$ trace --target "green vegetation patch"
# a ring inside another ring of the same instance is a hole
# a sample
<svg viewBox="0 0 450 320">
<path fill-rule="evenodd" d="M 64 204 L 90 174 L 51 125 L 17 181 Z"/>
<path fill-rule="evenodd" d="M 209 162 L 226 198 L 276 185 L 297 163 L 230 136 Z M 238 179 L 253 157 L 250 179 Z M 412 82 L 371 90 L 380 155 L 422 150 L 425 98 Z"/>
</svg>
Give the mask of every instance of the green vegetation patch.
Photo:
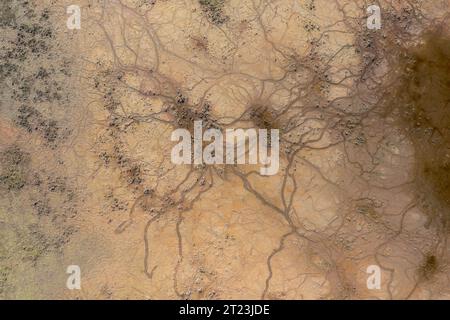
<svg viewBox="0 0 450 320">
<path fill-rule="evenodd" d="M 214 24 L 218 25 L 222 24 L 228 20 L 228 17 L 225 16 L 223 12 L 224 2 L 226 1 L 222 0 L 199 0 L 199 4 L 201 5 L 203 11 L 207 16 Z"/>
<path fill-rule="evenodd" d="M 19 147 L 15 146 L 11 146 L 4 151 L 0 155 L 0 162 L 1 166 L 0 175 L 0 185 L 4 186 L 9 190 L 19 190 L 23 188 L 26 184 L 28 167 L 30 159 L 29 154 L 22 151 Z"/>
</svg>

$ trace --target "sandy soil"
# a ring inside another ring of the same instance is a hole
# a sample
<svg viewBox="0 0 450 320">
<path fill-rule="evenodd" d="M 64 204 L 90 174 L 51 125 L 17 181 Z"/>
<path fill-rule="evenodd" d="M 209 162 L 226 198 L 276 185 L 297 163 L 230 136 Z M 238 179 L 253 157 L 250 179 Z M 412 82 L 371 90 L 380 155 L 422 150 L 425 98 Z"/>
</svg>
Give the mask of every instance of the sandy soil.
<svg viewBox="0 0 450 320">
<path fill-rule="evenodd" d="M 322 0 L 201 0 L 39 1 L 7 0 L 0 5 L 0 98 L 0 298 L 10 299 L 450 299 L 449 287 L 450 149 L 449 71 L 450 47 L 448 1 L 381 1 L 382 29 L 367 30 L 366 1 Z M 253 165 L 176 165 L 171 162 L 171 132 L 178 128 L 191 129 L 194 119 L 216 128 L 275 128 L 280 130 L 280 169 L 277 175 L 262 177 Z M 76 3 L 81 7 L 81 30 L 68 30 L 66 7 Z M 68 265 L 81 267 L 81 290 L 69 290 L 66 285 Z M 367 268 L 373 264 L 381 269 L 381 288 L 369 290 Z"/>
</svg>

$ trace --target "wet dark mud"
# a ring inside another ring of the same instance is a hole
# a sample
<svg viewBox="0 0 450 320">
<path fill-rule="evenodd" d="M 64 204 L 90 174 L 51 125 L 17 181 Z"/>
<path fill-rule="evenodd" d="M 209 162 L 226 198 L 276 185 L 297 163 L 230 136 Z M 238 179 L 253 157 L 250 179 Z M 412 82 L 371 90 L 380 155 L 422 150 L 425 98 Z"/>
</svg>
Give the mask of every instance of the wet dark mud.
<svg viewBox="0 0 450 320">
<path fill-rule="evenodd" d="M 402 131 L 410 140 L 414 147 L 415 167 L 414 183 L 417 197 L 424 210 L 429 214 L 430 222 L 441 223 L 445 229 L 449 230 L 450 214 L 450 36 L 440 31 L 429 31 L 423 35 L 421 41 L 417 45 L 404 49 L 400 56 L 399 63 L 394 72 L 401 74 L 397 85 L 387 103 L 388 113 L 393 115 Z"/>
</svg>

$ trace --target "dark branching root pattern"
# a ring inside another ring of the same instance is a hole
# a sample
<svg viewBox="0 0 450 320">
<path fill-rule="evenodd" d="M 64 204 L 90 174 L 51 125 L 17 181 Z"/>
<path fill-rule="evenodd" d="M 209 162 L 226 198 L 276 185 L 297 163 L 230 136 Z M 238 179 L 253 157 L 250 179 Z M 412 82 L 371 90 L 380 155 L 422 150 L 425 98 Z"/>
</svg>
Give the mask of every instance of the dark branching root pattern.
<svg viewBox="0 0 450 320">
<path fill-rule="evenodd" d="M 252 105 L 249 109 L 248 114 L 249 112 L 249 118 L 252 122 L 254 128 L 270 130 L 273 129 L 280 129 L 277 121 L 277 117 L 275 111 L 270 109 L 270 107 L 262 105 Z"/>
<path fill-rule="evenodd" d="M 308 266 L 296 261 L 304 269 L 321 275 L 332 289 L 308 297 L 335 298 L 372 297 L 353 275 L 371 264 L 380 265 L 387 280 L 383 284 L 382 298 L 403 298 L 413 296 L 421 285 L 446 272 L 447 248 L 445 244 L 449 213 L 450 186 L 449 35 L 444 33 L 444 20 L 430 21 L 414 1 L 403 5 L 384 2 L 383 29 L 374 31 L 364 28 L 366 3 L 355 4 L 351 9 L 341 1 L 332 1 L 341 18 L 332 29 L 324 30 L 317 21 L 300 22 L 309 35 L 302 50 L 275 41 L 276 35 L 269 30 L 271 6 L 265 1 L 251 7 L 254 18 L 251 23 L 246 19 L 246 28 L 269 48 L 271 73 L 261 75 L 231 67 L 221 74 L 222 68 L 194 63 L 154 28 L 134 9 L 122 3 L 117 4 L 122 10 L 119 20 L 135 22 L 144 31 L 141 38 L 150 40 L 153 57 L 150 64 L 124 63 L 118 58 L 120 46 L 114 44 L 115 35 L 105 26 L 101 28 L 111 46 L 114 62 L 98 62 L 94 88 L 101 93 L 107 123 L 105 131 L 98 140 L 99 160 L 108 171 L 118 167 L 120 181 L 131 193 L 131 204 L 108 191 L 113 206 L 123 213 L 115 233 L 121 234 L 144 216 L 144 272 L 151 282 L 166 272 L 152 253 L 160 244 L 150 241 L 163 223 L 171 223 L 177 240 L 177 257 L 173 263 L 173 293 L 177 298 L 216 297 L 218 293 L 192 292 L 189 273 L 191 260 L 184 252 L 192 252 L 192 241 L 185 239 L 184 231 L 194 218 L 195 204 L 204 202 L 225 182 L 253 197 L 264 208 L 273 213 L 283 226 L 275 245 L 265 248 L 267 276 L 261 285 L 261 298 L 285 297 L 286 292 L 278 294 L 275 288 L 280 279 L 281 257 L 287 252 L 297 252 L 292 243 L 298 240 L 305 249 Z M 170 163 L 169 137 L 172 130 L 184 127 L 192 134 L 196 120 L 203 120 L 203 129 L 214 128 L 223 129 L 235 127 L 280 130 L 281 168 L 276 178 L 261 177 L 257 171 L 238 165 L 212 166 L 198 165 L 175 166 Z M 239 36 L 233 33 L 234 17 L 225 17 L 226 2 L 199 0 L 200 12 L 226 36 L 221 41 L 229 42 L 227 54 L 232 53 L 236 67 L 241 56 L 236 50 Z M 219 51 L 217 39 L 203 32 L 186 36 L 186 47 L 200 56 L 207 56 Z M 129 142 L 138 139 L 161 139 L 163 143 L 151 146 L 158 156 L 147 161 L 144 150 L 135 153 Z M 431 220 L 415 234 L 407 230 L 407 217 L 418 208 L 425 211 Z M 387 251 L 389 246 L 404 248 L 405 260 L 415 261 L 410 265 L 393 266 Z M 412 268 L 416 271 L 404 288 L 393 293 L 394 276 Z M 239 103 L 231 106 L 214 97 L 215 89 L 228 90 L 221 82 L 231 78 L 227 95 Z M 392 194 L 412 194 L 413 200 L 396 202 Z M 323 218 L 328 214 L 326 194 L 335 201 L 330 207 L 334 218 Z M 318 11 L 318 3 L 310 0 L 305 7 L 312 12 Z M 130 92 L 139 107 L 129 105 L 124 98 Z M 329 40 L 334 36 L 345 45 L 333 47 Z M 303 297 L 302 289 L 292 289 L 294 298 Z M 414 156 L 408 158 L 408 144 L 403 141 L 411 141 Z M 168 60 L 175 66 L 173 75 L 164 65 Z M 302 276 L 298 288 L 308 282 L 308 276 Z M 125 22 L 119 29 L 124 35 L 128 28 Z M 339 35 L 351 36 L 351 41 L 339 39 Z M 419 250 L 425 258 L 420 261 L 415 250 Z M 159 8 L 156 2 L 147 14 Z M 177 75 L 184 72 L 184 83 Z M 308 205 L 316 216 L 308 214 Z"/>
</svg>

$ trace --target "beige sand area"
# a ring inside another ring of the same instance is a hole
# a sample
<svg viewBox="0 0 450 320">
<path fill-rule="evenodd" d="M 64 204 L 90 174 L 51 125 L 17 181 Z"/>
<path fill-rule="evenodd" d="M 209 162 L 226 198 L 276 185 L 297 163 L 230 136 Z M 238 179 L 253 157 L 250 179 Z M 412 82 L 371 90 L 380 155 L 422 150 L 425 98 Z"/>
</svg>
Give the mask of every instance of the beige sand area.
<svg viewBox="0 0 450 320">
<path fill-rule="evenodd" d="M 1 26 L 13 42 L 2 41 L 2 97 L 0 108 L 0 148 L 2 165 L 0 179 L 0 298 L 117 299 L 448 299 L 448 205 L 429 191 L 424 206 L 418 194 L 416 144 L 401 120 L 402 112 L 391 108 L 409 66 L 403 67 L 402 54 L 419 45 L 426 29 L 439 33 L 448 23 L 448 2 L 381 1 L 383 28 L 375 31 L 367 30 L 365 1 L 292 0 L 265 1 L 251 0 L 179 0 L 65 1 L 38 1 L 38 5 L 25 7 L 22 0 L 6 0 Z M 209 128 L 275 128 L 280 130 L 280 172 L 273 176 L 260 176 L 255 165 L 173 165 L 170 158 L 172 131 L 177 128 L 192 130 L 192 121 L 201 119 Z M 82 20 L 81 30 L 67 30 L 65 7 L 74 4 L 81 6 Z M 70 264 L 81 267 L 81 290 L 68 290 L 66 269 Z M 381 289 L 367 289 L 368 267 L 374 265 L 381 267 Z M 445 147 L 448 135 L 445 122 L 439 127 Z M 25 9 L 35 14 L 20 14 Z M 23 51 L 23 56 L 8 54 Z"/>
</svg>

